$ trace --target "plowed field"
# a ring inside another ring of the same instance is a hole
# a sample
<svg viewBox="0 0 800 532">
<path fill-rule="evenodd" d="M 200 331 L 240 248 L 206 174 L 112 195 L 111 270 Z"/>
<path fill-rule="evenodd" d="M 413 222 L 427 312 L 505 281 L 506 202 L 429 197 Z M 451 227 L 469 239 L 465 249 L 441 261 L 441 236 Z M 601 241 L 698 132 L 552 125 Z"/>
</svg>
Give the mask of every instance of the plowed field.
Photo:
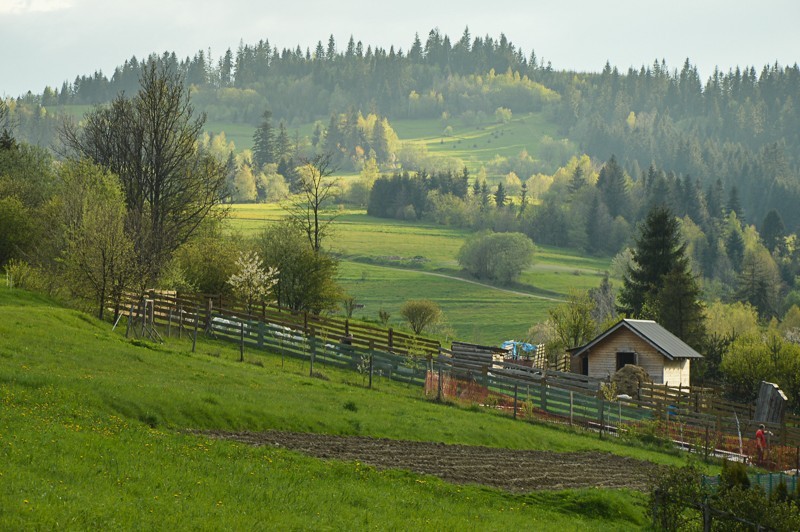
<svg viewBox="0 0 800 532">
<path fill-rule="evenodd" d="M 256 446 L 269 445 L 293 450 L 318 458 L 361 462 L 382 469 L 400 469 L 436 476 L 448 482 L 481 484 L 515 492 L 589 487 L 647 489 L 647 478 L 657 466 L 651 463 L 598 451 L 560 453 L 549 451 L 524 451 L 471 446 L 347 436 L 272 431 L 263 433 L 207 431 L 203 435 L 221 439 L 233 440 Z"/>
</svg>

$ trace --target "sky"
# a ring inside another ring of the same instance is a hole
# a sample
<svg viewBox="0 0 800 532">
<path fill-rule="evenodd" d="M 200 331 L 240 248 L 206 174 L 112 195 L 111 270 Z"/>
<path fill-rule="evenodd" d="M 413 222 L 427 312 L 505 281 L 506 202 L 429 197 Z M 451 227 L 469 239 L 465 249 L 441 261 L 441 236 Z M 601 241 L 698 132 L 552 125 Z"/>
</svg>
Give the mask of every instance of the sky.
<svg viewBox="0 0 800 532">
<path fill-rule="evenodd" d="M 309 49 L 332 34 L 341 49 L 351 36 L 367 45 L 408 49 L 417 32 L 423 42 L 433 27 L 457 41 L 467 26 L 473 35 L 498 37 L 502 32 L 528 56 L 532 49 L 557 69 L 600 72 L 607 61 L 623 70 L 664 59 L 670 68 L 680 68 L 688 57 L 705 80 L 717 65 L 724 73 L 736 66 L 755 66 L 758 71 L 766 64 L 791 65 L 800 61 L 800 0 L 603 0 L 411 0 L 387 2 L 380 0 L 297 0 L 286 2 L 262 0 L 140 0 L 119 2 L 115 0 L 0 0 L 0 96 L 17 96 L 29 91 L 40 94 L 46 85 L 60 88 L 63 81 L 101 70 L 107 75 L 131 56 L 142 58 L 153 52 L 175 51 L 180 59 L 210 48 L 214 60 L 230 48 L 235 52 L 240 42 L 251 44 L 268 38 L 272 46 Z"/>
</svg>

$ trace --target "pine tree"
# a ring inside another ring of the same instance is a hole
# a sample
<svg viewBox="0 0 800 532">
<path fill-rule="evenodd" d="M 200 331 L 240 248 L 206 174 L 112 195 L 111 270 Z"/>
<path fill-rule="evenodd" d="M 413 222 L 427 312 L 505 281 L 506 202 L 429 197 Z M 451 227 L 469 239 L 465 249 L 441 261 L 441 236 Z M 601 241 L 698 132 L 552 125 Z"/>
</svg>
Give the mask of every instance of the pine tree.
<svg viewBox="0 0 800 532">
<path fill-rule="evenodd" d="M 489 203 L 490 193 L 488 185 L 486 181 L 482 181 L 481 186 L 480 194 L 481 200 L 481 205 L 482 209 L 488 208 Z"/>
<path fill-rule="evenodd" d="M 253 158 L 257 169 L 261 168 L 266 164 L 270 164 L 276 162 L 275 151 L 275 143 L 273 127 L 271 122 L 272 114 L 270 110 L 265 110 L 262 116 L 262 122 L 254 133 L 253 138 L 254 143 L 253 150 Z"/>
<path fill-rule="evenodd" d="M 697 282 L 686 264 L 679 264 L 663 278 L 663 284 L 653 300 L 649 301 L 650 306 L 655 312 L 655 318 L 661 325 L 691 346 L 697 348 L 702 345 L 705 337 L 704 310 L 700 301 L 701 292 Z"/>
<path fill-rule="evenodd" d="M 628 195 L 627 184 L 624 172 L 620 165 L 618 164 L 614 155 L 612 155 L 609 161 L 604 165 L 599 174 L 597 184 L 597 188 L 600 192 L 612 218 L 615 218 L 623 212 L 628 206 Z"/>
<path fill-rule="evenodd" d="M 677 268 L 688 269 L 688 259 L 686 255 L 686 246 L 680 240 L 680 232 L 679 223 L 668 208 L 660 206 L 651 210 L 641 228 L 633 250 L 633 265 L 624 278 L 620 298 L 619 311 L 633 317 L 640 316 L 648 299 L 654 299 L 663 286 L 664 277 Z"/>
<path fill-rule="evenodd" d="M 761 233 L 765 246 L 770 252 L 773 251 L 785 234 L 785 227 L 781 218 L 777 211 L 773 209 L 768 212 L 762 224 Z"/>
<path fill-rule="evenodd" d="M 685 243 L 681 243 L 679 223 L 670 210 L 664 207 L 655 207 L 648 215 L 642 227 L 633 252 L 633 266 L 623 280 L 619 310 L 632 317 L 650 317 L 690 345 L 699 348 L 705 335 L 704 314 L 700 299 L 701 291 L 691 271 Z"/>
<path fill-rule="evenodd" d="M 577 165 L 571 177 L 568 187 L 570 194 L 573 194 L 579 191 L 586 183 L 583 170 L 581 166 Z"/>
<path fill-rule="evenodd" d="M 290 158 L 292 154 L 291 143 L 285 123 L 282 120 L 279 124 L 279 131 L 275 141 L 275 160 L 281 160 Z"/>
<path fill-rule="evenodd" d="M 505 204 L 506 200 L 506 196 L 505 189 L 502 182 L 498 184 L 494 196 L 496 208 L 502 208 Z"/>
<path fill-rule="evenodd" d="M 735 212 L 739 220 L 744 221 L 744 213 L 740 201 L 737 187 L 733 186 L 730 191 L 727 206 L 727 213 Z"/>
</svg>

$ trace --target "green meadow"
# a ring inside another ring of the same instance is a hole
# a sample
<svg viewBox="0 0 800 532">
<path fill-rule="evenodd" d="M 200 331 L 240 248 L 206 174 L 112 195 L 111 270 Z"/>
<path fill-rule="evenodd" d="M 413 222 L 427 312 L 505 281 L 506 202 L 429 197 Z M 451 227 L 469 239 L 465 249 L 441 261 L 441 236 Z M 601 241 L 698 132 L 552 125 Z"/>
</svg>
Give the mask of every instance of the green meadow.
<svg viewBox="0 0 800 532">
<path fill-rule="evenodd" d="M 610 259 L 586 257 L 577 252 L 549 247 L 537 246 L 534 264 L 523 272 L 518 282 L 511 286 L 494 286 L 468 278 L 461 270 L 457 262 L 457 253 L 470 233 L 464 230 L 423 223 L 373 218 L 358 210 L 341 210 L 327 213 L 336 216 L 332 233 L 325 245 L 341 259 L 339 279 L 346 292 L 364 306 L 354 317 L 366 320 L 377 320 L 379 309 L 391 313 L 390 325 L 404 326 L 398 310 L 406 300 L 424 298 L 435 300 L 442 308 L 447 320 L 444 335 L 452 339 L 481 343 L 495 344 L 510 339 L 522 339 L 532 325 L 547 318 L 547 310 L 564 299 L 573 288 L 583 290 L 598 286 L 610 263 Z M 231 205 L 229 225 L 246 236 L 256 235 L 268 224 L 281 218 L 285 212 L 277 205 Z"/>
<path fill-rule="evenodd" d="M 390 122 L 400 140 L 425 145 L 431 155 L 457 158 L 462 160 L 470 171 L 474 173 L 497 156 L 508 157 L 516 156 L 523 150 L 534 156 L 538 152 L 543 136 L 558 137 L 556 126 L 548 121 L 543 113 L 531 113 L 513 117 L 509 123 L 496 123 L 490 119 L 478 126 L 463 125 L 457 118 L 447 121 L 453 131 L 447 135 L 443 132 L 447 126 L 440 120 L 399 120 Z"/>
<path fill-rule="evenodd" d="M 378 379 L 370 391 L 355 373 L 320 367 L 329 380 L 308 377 L 308 364 L 267 353 L 247 352 L 241 364 L 237 348 L 201 338 L 194 354 L 187 340 L 168 339 L 165 345 L 126 339 L 120 330 L 37 295 L 3 288 L 0 292 L 0 461 L 0 526 L 4 529 L 266 529 L 540 529 L 579 530 L 640 529 L 644 524 L 644 495 L 635 492 L 592 489 L 516 495 L 479 486 L 457 485 L 399 470 L 380 471 L 356 462 L 320 460 L 273 447 L 257 447 L 195 435 L 190 430 L 282 430 L 381 437 L 517 449 L 602 450 L 664 464 L 681 464 L 684 458 L 598 439 L 595 434 L 515 421 L 494 412 L 441 405 L 425 400 L 421 389 Z"/>
</svg>

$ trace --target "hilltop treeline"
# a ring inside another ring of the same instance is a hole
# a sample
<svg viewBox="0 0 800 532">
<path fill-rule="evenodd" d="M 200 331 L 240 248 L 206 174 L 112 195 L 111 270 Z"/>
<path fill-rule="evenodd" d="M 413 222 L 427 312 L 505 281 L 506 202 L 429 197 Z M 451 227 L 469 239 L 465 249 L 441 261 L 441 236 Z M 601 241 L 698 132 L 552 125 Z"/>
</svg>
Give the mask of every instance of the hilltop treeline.
<svg viewBox="0 0 800 532">
<path fill-rule="evenodd" d="M 518 114 L 542 109 L 579 151 L 587 154 L 599 165 L 613 154 L 634 183 L 645 183 L 650 166 L 688 178 L 704 190 L 719 181 L 725 190 L 738 190 L 741 219 L 760 224 L 770 211 L 776 211 L 789 231 L 800 228 L 800 210 L 793 207 L 800 201 L 800 114 L 796 103 L 800 98 L 800 66 L 739 67 L 727 73 L 716 71 L 704 82 L 688 59 L 680 69 L 671 69 L 662 61 L 622 72 L 608 64 L 599 74 L 555 70 L 532 52 L 526 54 L 505 37 L 473 37 L 467 28 L 457 40 L 432 29 L 424 40 L 416 37 L 406 49 L 371 47 L 351 38 L 344 46 L 332 37 L 312 48 L 277 48 L 267 38 L 255 44 L 243 44 L 215 59 L 204 50 L 183 59 L 169 52 L 151 58 L 181 74 L 192 89 L 192 103 L 214 120 L 259 124 L 265 109 L 290 129 L 301 123 L 320 122 L 309 144 L 319 151 L 336 144 L 340 116 L 374 115 L 393 120 L 401 118 L 437 118 L 444 128 L 454 118 L 464 125 L 483 127 L 499 109 Z M 60 89 L 47 87 L 42 95 L 30 94 L 8 104 L 17 123 L 17 137 L 46 145 L 54 139 L 48 108 L 58 104 L 92 104 L 105 102 L 120 91 L 135 92 L 144 61 L 132 57 L 108 76 L 99 72 L 64 83 Z M 515 171 L 523 182 L 542 169 L 531 161 Z M 497 182 L 506 174 L 488 166 L 488 180 Z M 347 161 L 361 156 L 355 153 L 343 157 Z M 393 163 L 408 169 L 400 158 Z"/>
<path fill-rule="evenodd" d="M 465 111 L 489 113 L 502 106 L 517 111 L 539 110 L 544 102 L 557 99 L 557 95 L 527 77 L 540 67 L 534 53 L 527 57 L 505 37 L 472 37 L 467 29 L 458 41 L 452 42 L 448 36 L 432 30 L 424 43 L 417 36 L 407 51 L 368 46 L 351 38 L 345 46 L 337 45 L 332 35 L 324 46 L 321 40 L 314 49 L 286 48 L 280 50 L 265 39 L 253 45 L 241 44 L 234 53 L 230 48 L 216 62 L 204 50 L 182 60 L 173 52 L 151 57 L 184 75 L 187 84 L 193 86 L 193 102 L 215 120 L 256 123 L 265 107 L 269 107 L 276 118 L 305 124 L 334 112 L 343 112 L 352 107 L 394 117 L 418 117 L 439 118 L 443 112 L 458 116 Z M 69 104 L 94 104 L 108 101 L 120 91 L 136 92 L 142 66 L 148 62 L 132 57 L 108 76 L 99 71 L 64 83 L 60 89 L 46 88 L 41 98 L 42 105 Z"/>
<path fill-rule="evenodd" d="M 720 180 L 728 188 L 737 187 L 744 214 L 758 224 L 773 208 L 779 212 L 788 226 L 796 230 L 800 221 L 800 211 L 794 207 L 800 200 L 800 174 L 798 170 L 800 147 L 800 67 L 765 66 L 758 74 L 754 67 L 734 70 L 726 74 L 716 70 L 704 84 L 694 66 L 687 60 L 680 70 L 671 72 L 663 62 L 622 73 L 608 65 L 597 75 L 569 75 L 565 73 L 551 73 L 545 83 L 560 93 L 562 98 L 554 117 L 571 140 L 578 142 L 586 153 L 606 159 L 613 152 L 636 180 L 652 164 L 672 172 L 690 175 L 706 186 Z"/>
</svg>

